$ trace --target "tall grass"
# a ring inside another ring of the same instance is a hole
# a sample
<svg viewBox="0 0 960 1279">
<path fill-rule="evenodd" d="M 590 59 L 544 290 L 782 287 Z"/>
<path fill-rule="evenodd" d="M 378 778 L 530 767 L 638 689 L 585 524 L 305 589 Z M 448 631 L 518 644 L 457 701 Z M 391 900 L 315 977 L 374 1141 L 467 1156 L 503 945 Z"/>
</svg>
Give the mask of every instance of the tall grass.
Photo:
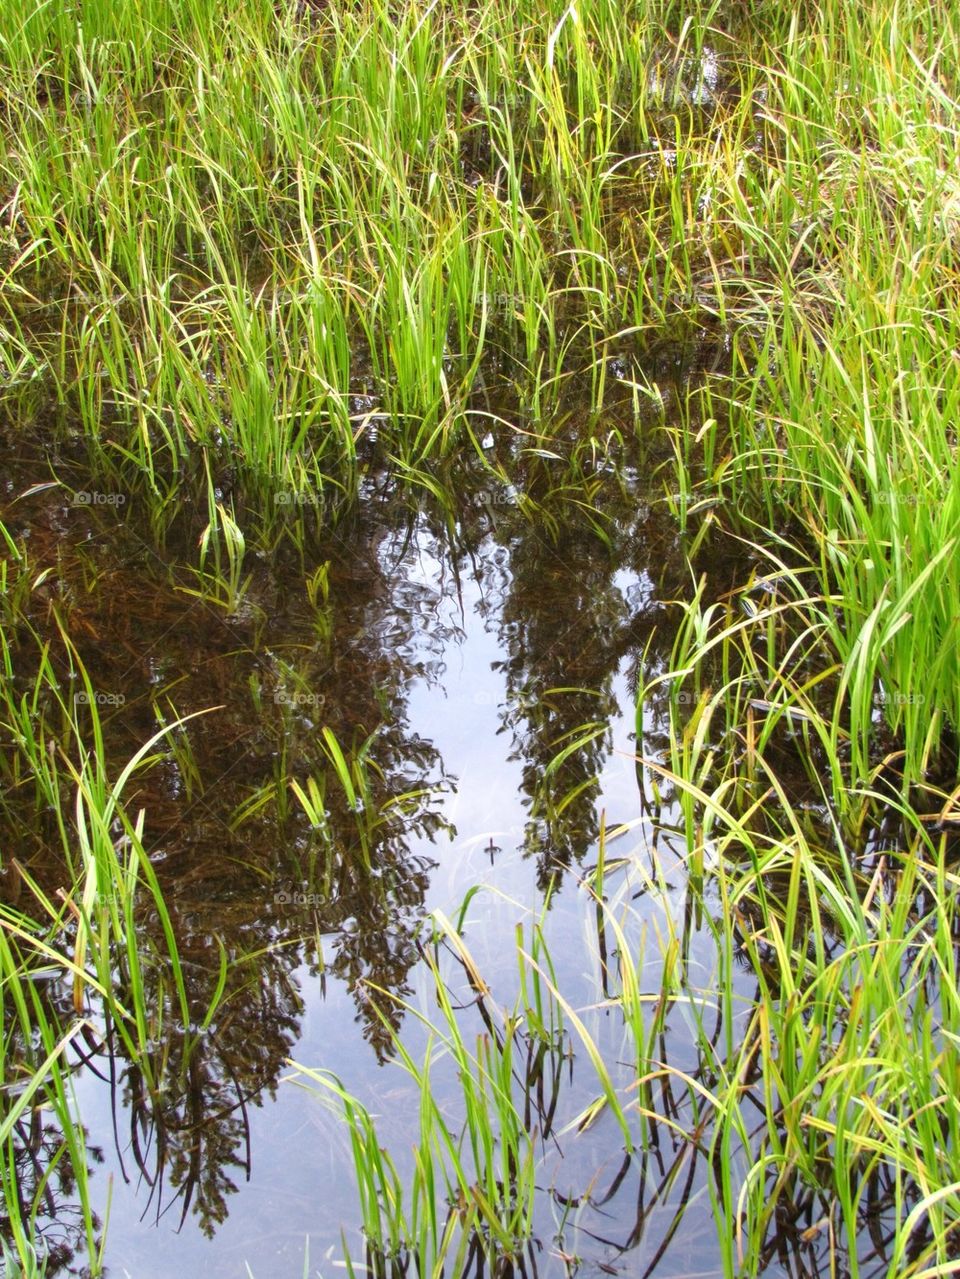
<svg viewBox="0 0 960 1279">
<path fill-rule="evenodd" d="M 326 1095 L 347 1124 L 358 1182 L 365 1239 L 371 1266 L 378 1274 L 398 1265 L 417 1274 L 436 1274 L 447 1264 L 458 1274 L 474 1264 L 496 1268 L 520 1260 L 532 1237 L 537 1151 L 550 1136 L 553 1108 L 544 1104 L 542 1086 L 546 1059 L 553 1061 L 550 1073 L 555 1098 L 565 1037 L 562 1010 L 525 952 L 523 930 L 517 940 L 522 992 L 510 1011 L 499 1009 L 458 929 L 438 911 L 435 922 L 435 938 L 425 955 L 439 1011 L 437 1023 L 387 990 L 370 989 L 371 999 L 397 1001 L 423 1024 L 428 1035 L 422 1065 L 418 1063 L 391 1022 L 381 1013 L 392 1040 L 397 1062 L 412 1081 L 418 1108 L 418 1129 L 412 1147 L 412 1169 L 397 1170 L 400 1157 L 385 1149 L 370 1110 L 330 1073 L 302 1065 L 294 1077 Z M 472 1036 L 462 1027 L 449 977 L 440 975 L 439 943 L 453 953 L 481 1022 Z M 435 1066 L 445 1058 L 455 1069 L 460 1097 L 455 1119 L 450 1117 L 435 1083 Z M 539 926 L 533 924 L 530 943 L 534 954 L 545 953 Z"/>
<path fill-rule="evenodd" d="M 944 722 L 957 723 L 957 478 L 952 429 L 958 398 L 955 258 L 960 214 L 955 72 L 946 53 L 960 34 L 953 7 L 898 1 L 853 8 L 829 2 L 793 15 L 763 3 L 729 16 L 722 7 L 528 1 L 510 14 L 492 0 L 458 14 L 437 3 L 310 8 L 248 0 L 225 26 L 208 0 L 185 4 L 30 6 L 0 16 L 0 61 L 7 86 L 0 129 L 0 174 L 7 242 L 1 319 L 8 411 L 34 417 L 44 388 L 80 424 L 92 461 L 115 488 L 137 487 L 161 532 L 178 513 L 178 494 L 228 475 L 240 499 L 232 513 L 209 503 L 211 530 L 236 520 L 240 535 L 270 546 L 283 528 L 301 542 L 310 520 L 331 521 L 376 455 L 404 474 L 469 442 L 471 418 L 495 407 L 508 423 L 546 435 L 569 385 L 586 387 L 588 413 L 605 404 L 609 350 L 631 351 L 625 382 L 644 387 L 643 351 L 666 336 L 698 333 L 726 346 L 730 364 L 694 391 L 674 492 L 703 466 L 729 524 L 750 517 L 814 542 L 849 676 L 854 751 L 863 776 L 872 738 L 864 689 L 882 684 L 886 723 L 911 741 L 903 769 L 914 780 L 938 752 Z"/>
<path fill-rule="evenodd" d="M 865 1229 L 881 1181 L 894 1217 L 886 1274 L 945 1274 L 956 1252 L 958 1167 L 955 1160 L 956 1100 L 951 1082 L 956 1068 L 957 932 L 954 852 L 949 823 L 955 816 L 955 794 L 925 793 L 925 808 L 938 798 L 938 811 L 924 813 L 899 799 L 885 760 L 860 787 L 850 753 L 841 749 L 825 688 L 844 681 L 841 664 L 825 672 L 809 662 L 820 648 L 797 640 L 784 617 L 809 603 L 801 589 L 798 602 L 774 602 L 744 621 L 689 605 L 691 630 L 679 632 L 673 669 L 653 678 L 642 691 L 647 700 L 667 686 L 668 756 L 644 755 L 643 766 L 673 788 L 681 811 L 694 891 L 702 891 L 705 863 L 718 908 L 704 915 L 715 939 L 728 1030 L 723 1046 L 709 1045 L 717 1064 L 715 1141 L 725 1173 L 714 1190 L 720 1234 L 737 1242 L 728 1257 L 729 1272 L 755 1273 L 762 1268 L 767 1231 L 782 1211 L 806 1202 L 824 1215 L 816 1227 L 849 1244 Z M 756 979 L 756 995 L 736 1014 L 734 957 Z M 794 795 L 811 787 L 816 802 L 798 803 Z"/>
<path fill-rule="evenodd" d="M 3 1028 L 0 1065 L 4 1102 L 0 1115 L 0 1167 L 9 1236 L 24 1274 L 40 1273 L 44 1261 L 36 1219 L 47 1214 L 54 1176 L 78 1197 L 83 1241 L 92 1274 L 102 1271 L 101 1223 L 91 1207 L 85 1130 L 74 1099 L 71 1079 L 75 1069 L 106 1046 L 136 1064 L 151 1099 L 169 1084 L 167 1055 L 160 1059 L 155 1048 L 175 1028 L 184 1035 L 180 1069 L 186 1073 L 193 1048 L 211 1021 L 227 975 L 223 972 L 209 1009 L 190 1008 L 172 922 L 143 841 L 144 813 L 128 811 L 124 795 L 133 777 L 153 762 L 158 744 L 186 721 L 171 720 L 138 749 L 116 777 L 108 776 L 99 695 L 62 625 L 56 643 L 42 640 L 14 607 L 18 592 L 12 577 L 29 572 L 25 554 L 16 547 L 18 563 L 8 562 L 8 615 L 0 620 L 0 802 L 6 830 L 18 829 L 23 846 L 43 849 L 40 871 L 32 871 L 21 850 L 7 846 L 0 861 L 5 896 L 0 908 L 0 1006 Z M 147 937 L 140 923 L 145 900 L 159 920 L 159 944 Z M 37 1133 L 43 1132 L 47 1167 L 39 1168 Z M 56 891 L 45 885 L 52 860 Z M 44 1112 L 54 1118 L 53 1136 L 43 1118 Z"/>
<path fill-rule="evenodd" d="M 432 1272 L 452 1247 L 516 1257 L 530 1239 L 535 1155 L 515 1094 L 515 1060 L 561 1012 L 597 1074 L 599 1095 L 583 1122 L 610 1113 L 627 1152 L 644 1151 L 660 1123 L 652 1085 L 669 1077 L 688 1097 L 691 1146 L 708 1146 L 725 1273 L 759 1273 L 773 1226 L 805 1204 L 839 1267 L 839 1239 L 853 1247 L 880 1182 L 897 1218 L 888 1274 L 946 1274 L 957 1249 L 955 876 L 950 858 L 960 717 L 957 418 L 960 401 L 960 149 L 957 6 L 906 0 L 801 6 L 484 0 L 461 11 L 436 0 L 320 6 L 243 0 L 227 23 L 212 0 L 29 2 L 0 8 L 0 405 L 6 430 L 83 448 L 88 468 L 115 492 L 136 492 L 158 542 L 187 510 L 200 510 L 193 590 L 234 617 L 245 608 L 252 552 L 305 543 L 360 496 L 372 472 L 440 493 L 436 472 L 494 429 L 544 456 L 597 457 L 601 440 L 633 431 L 664 463 L 665 518 L 677 519 L 695 563 L 720 529 L 746 539 L 760 561 L 756 576 L 718 602 L 694 573 L 669 670 L 645 672 L 640 703 L 662 702 L 663 750 L 640 743 L 655 818 L 677 825 L 694 917 L 712 937 L 722 1035 L 706 1027 L 713 1006 L 686 966 L 686 934 L 668 937 L 656 999 L 645 998 L 624 924 L 595 889 L 604 930 L 621 938 L 616 1002 L 633 1045 L 637 1098 L 620 1095 L 582 1017 L 557 987 L 543 953 L 520 954 L 526 1041 L 513 1010 L 473 1046 L 442 994 L 437 1040 L 458 1064 L 466 1117 L 456 1132 L 434 1106 L 430 1070 L 394 1039 L 422 1106 L 411 1199 L 360 1103 L 326 1078 L 351 1127 L 370 1247 L 385 1257 L 407 1250 Z M 3 1189 L 13 1195 L 16 1129 L 38 1090 L 48 1099 L 80 1183 L 90 1264 L 99 1265 L 80 1128 L 70 1118 L 68 1051 L 101 1015 L 151 1079 L 145 975 L 133 910 L 140 891 L 160 916 L 167 985 L 156 1015 L 192 1025 L 170 920 L 124 791 L 169 726 L 108 777 L 97 700 L 64 621 L 40 637 L 23 624 L 21 603 L 31 588 L 22 549 L 5 534 L 0 576 L 0 714 L 5 739 L 0 802 L 31 794 L 38 835 L 56 844 L 70 885 L 61 901 L 24 878 L 31 906 L 4 907 L 0 983 L 5 1012 Z M 363 746 L 350 759 L 330 729 L 325 752 L 368 859 L 373 824 Z M 683 1002 L 693 1020 L 701 1069 L 695 1078 L 659 1058 L 668 1011 Z M 73 1001 L 61 1026 L 27 978 L 48 963 L 66 975 Z M 700 351 L 693 376 L 659 386 L 658 350 Z M 33 1203 L 17 1197 L 12 1234 L 24 1268 L 32 1265 Z M 325 790 L 310 778 L 288 789 L 322 832 Z M 898 816 L 898 836 L 876 853 L 867 838 L 884 807 Z M 741 1005 L 736 973 L 746 970 L 758 993 Z M 456 928 L 445 939 L 467 961 Z"/>
</svg>

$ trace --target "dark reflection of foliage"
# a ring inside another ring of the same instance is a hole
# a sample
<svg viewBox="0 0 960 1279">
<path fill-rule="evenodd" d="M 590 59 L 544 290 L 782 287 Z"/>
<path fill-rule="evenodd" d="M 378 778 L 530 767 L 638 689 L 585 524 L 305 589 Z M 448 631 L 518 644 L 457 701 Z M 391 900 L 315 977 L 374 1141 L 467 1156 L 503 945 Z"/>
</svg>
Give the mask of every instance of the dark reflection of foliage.
<svg viewBox="0 0 960 1279">
<path fill-rule="evenodd" d="M 272 1092 L 298 1033 L 299 997 L 291 974 L 303 947 L 276 949 L 232 970 L 226 994 L 210 1026 L 187 1036 L 173 1006 L 166 1009 L 151 1066 L 164 1087 L 152 1093 L 139 1061 L 124 1061 L 116 1051 L 108 1058 L 115 1075 L 114 1105 L 123 1100 L 114 1122 L 127 1127 L 120 1140 L 131 1152 L 128 1160 L 120 1159 L 125 1177 L 143 1179 L 151 1189 L 145 1212 L 171 1212 L 176 1200 L 180 1223 L 191 1209 L 208 1238 L 227 1216 L 227 1197 L 236 1190 L 236 1177 L 250 1174 L 248 1107 L 261 1104 L 263 1091 Z M 218 965 L 217 954 L 199 955 L 184 966 L 192 1006 L 196 997 L 209 999 L 209 982 Z M 107 1039 L 116 1048 L 114 1035 Z"/>
<path fill-rule="evenodd" d="M 363 1032 L 381 1056 L 390 1036 L 366 1004 L 361 979 L 406 994 L 431 861 L 410 851 L 410 839 L 440 830 L 432 795 L 445 781 L 436 750 L 410 729 L 405 702 L 412 679 L 434 679 L 447 634 L 429 631 L 437 589 L 409 576 L 409 528 L 390 519 L 362 520 L 342 528 L 311 564 L 277 562 L 256 571 L 249 610 L 234 618 L 183 593 L 132 527 L 103 528 L 89 512 L 68 510 L 55 489 L 14 509 L 13 532 L 30 532 L 34 564 L 50 563 L 60 570 L 30 599 L 29 623 L 46 639 L 64 688 L 71 689 L 67 655 L 58 644 L 53 609 L 62 617 L 102 702 L 106 774 L 113 777 L 162 722 L 217 706 L 163 743 L 153 764 L 135 777 L 124 795 L 128 813 L 146 812 L 144 844 L 155 867 L 176 937 L 193 1024 L 187 1035 L 161 964 L 146 992 L 147 1016 L 156 1044 L 152 1065 L 161 1087 L 151 1093 L 140 1061 L 126 1059 L 114 1032 L 99 1059 L 113 1081 L 119 1146 L 126 1177 L 150 1185 L 150 1214 L 193 1212 L 207 1235 L 226 1217 L 229 1196 L 249 1170 L 248 1109 L 274 1088 L 298 1035 L 302 1005 L 294 974 L 302 966 L 321 981 L 339 977 L 353 986 Z M 23 787 L 4 786 L 0 802 L 0 832 L 44 890 L 52 894 L 66 881 L 55 826 Z M 329 726 L 350 759 L 367 742 L 369 867 L 361 856 L 357 822 L 320 744 L 322 726 Z M 317 832 L 291 796 L 289 782 L 312 777 L 325 787 L 326 830 Z M 136 912 L 141 955 L 163 954 L 161 923 L 145 897 Z M 25 629 L 17 653 L 16 684 L 25 693 L 35 677 L 36 647 Z M 50 695 L 39 709 L 68 753 L 75 750 L 61 709 Z M 222 944 L 230 963 L 227 987 L 208 1029 L 198 1030 L 216 994 Z M 327 565 L 328 596 L 307 606 L 303 578 Z M 64 770 L 64 801 L 68 809 L 74 783 Z M 118 993 L 123 1000 L 124 963 L 117 955 Z M 65 550 L 67 532 L 80 551 Z M 33 1143 L 41 1167 L 44 1146 Z M 314 939 L 323 937 L 322 961 Z"/>
<path fill-rule="evenodd" d="M 611 479 L 606 485 L 581 474 L 555 478 L 534 467 L 516 477 L 537 510 L 533 516 L 504 501 L 475 503 L 489 517 L 486 525 L 503 551 L 502 567 L 495 555 L 486 570 L 500 644 L 507 657 L 497 666 L 505 673 L 507 694 L 501 725 L 511 738 L 514 757 L 523 761 L 523 787 L 529 812 L 525 848 L 537 861 L 539 886 L 544 890 L 558 870 L 577 862 L 598 835 L 597 781 L 611 749 L 607 725 L 619 708 L 613 683 L 625 655 L 637 654 L 650 639 L 651 624 L 660 609 L 655 597 L 661 584 L 650 581 L 647 566 L 657 561 L 663 575 L 676 566 L 676 546 L 665 541 L 652 509 Z M 650 585 L 633 584 L 625 593 L 616 577 L 626 567 Z M 578 743 L 556 768 L 551 764 L 563 750 Z"/>
<path fill-rule="evenodd" d="M 567 535 L 557 547 L 532 530 L 515 545 L 511 559 L 513 577 L 499 625 L 501 642 L 510 655 L 504 662 L 508 698 L 502 724 L 513 740 L 514 757 L 523 759 L 523 787 L 531 806 L 525 846 L 538 859 L 538 882 L 545 887 L 556 866 L 570 866 L 597 835 L 596 788 L 590 781 L 601 773 L 610 742 L 605 731 L 595 732 L 616 713 L 616 699 L 611 686 L 622 648 L 627 606 L 610 581 L 615 565 L 602 541 L 588 534 L 579 540 Z M 580 735 L 585 743 L 562 763 L 554 780 L 546 774 L 552 759 Z"/>
<path fill-rule="evenodd" d="M 584 723 L 604 724 L 615 710 L 613 680 L 621 660 L 644 649 L 664 599 L 684 588 L 683 565 L 656 505 L 639 499 L 615 481 L 512 457 L 511 470 L 534 512 L 505 504 L 495 484 L 448 509 L 415 517 L 371 492 L 361 511 L 303 559 L 282 554 L 254 565 L 249 599 L 236 617 L 183 593 L 173 562 L 191 560 L 196 529 L 158 557 L 131 521 L 110 523 L 110 512 L 68 508 L 56 489 L 37 494 L 3 514 L 13 533 L 29 533 L 34 567 L 56 568 L 30 599 L 29 621 L 45 639 L 67 686 L 66 657 L 56 643 L 53 609 L 62 617 L 96 689 L 109 699 L 101 709 L 109 776 L 163 723 L 216 706 L 175 733 L 127 790 L 126 809 L 147 814 L 144 838 L 173 922 L 193 1025 L 186 1032 L 161 970 L 147 993 L 153 1070 L 164 1086 L 151 1093 L 142 1062 L 125 1058 L 114 1032 L 99 1060 L 113 1081 L 124 1175 L 149 1184 L 149 1215 L 193 1213 L 208 1235 L 227 1214 L 230 1195 L 249 1169 L 248 1114 L 274 1087 L 297 1038 L 302 1006 L 295 973 L 305 969 L 320 987 L 333 977 L 351 986 L 363 1034 L 382 1058 L 403 1013 L 399 1000 L 388 1001 L 386 1023 L 372 1012 L 364 992 L 368 983 L 405 997 L 419 953 L 415 937 L 433 863 L 410 844 L 441 830 L 433 792 L 449 783 L 433 744 L 412 731 L 406 707 L 412 682 L 437 680 L 456 629 L 437 604 L 457 594 L 460 574 L 479 572 L 505 654 L 507 693 L 502 726 L 521 760 L 529 817 L 527 840 L 542 884 L 582 855 L 597 832 L 596 785 L 610 746 L 603 727 L 548 777 L 549 763 Z M 1 833 L 16 830 L 22 861 L 51 894 L 64 881 L 54 823 L 20 790 L 0 797 Z M 370 787 L 362 812 L 352 807 L 322 744 L 325 726 Z M 160 923 L 144 899 L 136 913 L 141 954 L 162 954 Z M 314 780 L 322 793 L 323 821 L 313 823 L 290 790 Z M 230 960 L 228 983 L 207 1030 L 198 1031 L 217 990 L 221 943 Z M 32 685 L 31 648 L 26 636 L 17 656 L 20 691 Z M 53 701 L 43 709 L 67 751 L 74 749 Z M 647 584 L 624 594 L 615 577 L 625 567 Z M 669 651 L 669 631 L 653 637 L 652 656 L 661 662 Z M 424 575 L 417 557 L 433 553 L 437 572 Z M 654 562 L 660 579 L 641 577 Z"/>
</svg>

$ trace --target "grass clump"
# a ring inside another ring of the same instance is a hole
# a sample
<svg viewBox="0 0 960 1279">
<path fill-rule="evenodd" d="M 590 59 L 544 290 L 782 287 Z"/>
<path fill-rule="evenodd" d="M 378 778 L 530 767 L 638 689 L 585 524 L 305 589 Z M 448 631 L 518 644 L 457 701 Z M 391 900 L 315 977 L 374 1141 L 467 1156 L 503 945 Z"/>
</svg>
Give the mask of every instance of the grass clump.
<svg viewBox="0 0 960 1279">
<path fill-rule="evenodd" d="M 927 786 L 901 799 L 896 756 L 880 761 L 861 785 L 850 734 L 837 727 L 837 707 L 847 675 L 842 660 L 822 667 L 822 636 L 797 627 L 811 603 L 796 576 L 783 569 L 777 594 L 747 611 L 703 609 L 696 598 L 678 635 L 672 668 L 647 682 L 641 699 L 662 698 L 667 750 L 647 748 L 641 762 L 656 810 L 665 816 L 674 804 L 694 895 L 715 905 L 699 914 L 714 938 L 727 1030 L 722 1038 L 701 1041 L 714 1058 L 716 1113 L 713 1145 L 725 1174 L 714 1189 L 718 1224 L 736 1244 L 727 1257 L 728 1273 L 760 1273 L 769 1257 L 771 1224 L 805 1217 L 809 1231 L 829 1234 L 831 1265 L 839 1248 L 877 1230 L 883 1204 L 892 1216 L 885 1274 L 936 1274 L 956 1255 L 957 1181 L 954 1134 L 959 1116 L 951 1082 L 956 1070 L 956 937 L 955 796 Z M 735 996 L 738 966 L 746 969 L 756 987 L 746 999 Z M 819 631 L 829 631 L 829 615 L 824 608 Z"/>
<path fill-rule="evenodd" d="M 498 1270 L 521 1260 L 532 1239 L 537 1151 L 551 1134 L 552 1106 L 544 1105 L 542 1086 L 547 1060 L 563 1056 L 563 1014 L 523 950 L 522 928 L 517 944 L 522 976 L 522 992 L 510 1012 L 499 1010 L 459 931 L 439 911 L 435 917 L 435 938 L 425 956 L 439 1010 L 438 1023 L 388 991 L 372 988 L 370 998 L 394 1000 L 415 1016 L 427 1034 L 422 1064 L 418 1064 L 392 1023 L 381 1013 L 391 1036 L 397 1063 L 410 1078 L 418 1101 L 418 1130 L 412 1143 L 412 1167 L 405 1182 L 395 1158 L 384 1147 L 371 1112 L 330 1073 L 300 1066 L 296 1077 L 323 1088 L 347 1125 L 359 1189 L 368 1265 L 375 1273 L 389 1273 L 392 1265 L 415 1274 L 435 1274 L 448 1264 L 458 1274 L 475 1264 Z M 474 1036 L 465 1033 L 448 977 L 442 977 L 438 964 L 441 943 L 452 954 L 471 992 L 469 1004 L 483 1023 Z M 459 1096 L 454 1119 L 438 1099 L 435 1074 L 439 1063 L 455 1069 Z M 532 952 L 543 954 L 543 939 L 536 924 L 532 930 Z M 554 1059 L 553 1088 L 559 1081 Z"/>
</svg>

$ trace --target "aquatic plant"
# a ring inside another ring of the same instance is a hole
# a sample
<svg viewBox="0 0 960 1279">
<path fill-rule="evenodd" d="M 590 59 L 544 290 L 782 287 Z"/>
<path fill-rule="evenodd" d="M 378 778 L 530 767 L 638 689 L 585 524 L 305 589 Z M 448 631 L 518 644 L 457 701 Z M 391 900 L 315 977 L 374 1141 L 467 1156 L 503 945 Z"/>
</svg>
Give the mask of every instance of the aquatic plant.
<svg viewBox="0 0 960 1279">
<path fill-rule="evenodd" d="M 624 461 L 653 474 L 650 502 L 684 541 L 690 584 L 670 604 L 677 626 L 670 663 L 645 667 L 640 683 L 638 770 L 651 825 L 681 846 L 690 921 L 666 928 L 658 971 L 645 991 L 626 901 L 616 900 L 603 822 L 591 897 L 603 998 L 622 1015 L 636 1093 L 629 1099 L 542 949 L 518 956 L 522 1000 L 474 1045 L 447 997 L 425 1065 L 409 1054 L 380 990 L 372 997 L 422 1101 L 414 1198 L 378 1148 L 373 1116 L 328 1078 L 354 1140 L 370 1248 L 386 1256 L 407 1248 L 432 1270 L 453 1247 L 516 1257 L 532 1237 L 534 1146 L 519 1116 L 514 1066 L 564 1024 L 599 1081 L 581 1123 L 613 1122 L 626 1159 L 643 1159 L 662 1127 L 684 1142 L 664 1187 L 704 1148 L 719 1172 L 710 1185 L 727 1274 L 761 1272 L 773 1227 L 827 1236 L 829 1264 L 856 1268 L 854 1239 L 878 1199 L 894 1206 L 890 1275 L 945 1273 L 956 1251 L 956 976 L 953 860 L 960 697 L 958 495 L 960 152 L 957 6 L 908 0 L 803 5 L 540 0 L 332 5 L 243 0 L 226 24 L 213 0 L 62 3 L 0 8 L 0 425 L 11 456 L 30 438 L 52 459 L 42 481 L 129 499 L 130 527 L 192 601 L 233 624 L 259 617 L 254 582 L 289 554 L 299 561 L 316 644 L 330 651 L 337 607 L 311 546 L 388 488 L 435 506 L 452 535 L 466 462 L 514 489 L 518 515 L 555 541 L 583 514 L 604 547 L 616 534 L 593 509 L 602 474 Z M 84 1134 L 70 1101 L 70 1054 L 110 1038 L 158 1091 L 166 1062 L 155 1045 L 176 1024 L 187 1061 L 226 986 L 219 968 L 208 1007 L 190 1007 L 173 921 L 144 841 L 145 819 L 130 783 L 171 750 L 192 799 L 204 785 L 170 698 L 121 768 L 109 764 L 101 704 L 73 628 L 83 622 L 54 570 L 0 525 L 0 814 L 57 859 L 60 895 L 5 852 L 2 872 L 20 898 L 2 906 L 2 1179 L 18 1264 L 31 1273 L 41 1185 L 19 1185 L 22 1125 L 44 1099 L 61 1130 L 52 1159 L 75 1169 L 90 1267 L 103 1261 L 84 1173 Z M 270 811 L 285 830 L 296 816 L 334 866 L 328 807 L 345 808 L 366 878 L 387 817 L 423 792 L 381 796 L 373 725 L 322 719 L 315 753 L 301 769 L 290 714 L 267 781 L 254 779 L 234 809 L 230 833 Z M 605 737 L 601 712 L 554 736 L 531 791 L 548 855 L 564 814 L 593 796 L 592 768 L 563 783 L 564 766 Z M 465 1141 L 436 1107 L 430 1085 L 443 1049 L 460 1067 Z M 699 1075 L 670 1066 L 664 1036 L 678 1008 L 694 1028 Z M 733 541 L 751 561 L 740 580 L 717 587 L 710 552 Z M 696 930 L 710 934 L 717 957 L 709 986 L 695 982 L 687 955 Z M 271 659 L 249 681 L 255 696 L 293 670 Z M 668 1084 L 682 1097 L 686 1128 L 654 1104 Z M 148 906 L 158 922 L 146 954 L 138 912 Z M 649 869 L 643 891 L 665 897 L 662 871 Z M 442 928 L 446 944 L 465 960 L 460 927 Z M 541 724 L 560 680 L 539 685 Z"/>
<path fill-rule="evenodd" d="M 328 1072 L 301 1065 L 293 1078 L 324 1090 L 348 1127 L 360 1195 L 364 1231 L 373 1269 L 387 1269 L 395 1262 L 420 1274 L 433 1274 L 450 1263 L 458 1274 L 465 1265 L 519 1257 L 531 1238 L 537 1148 L 550 1136 L 551 1112 L 536 1101 L 534 1091 L 544 1072 L 544 1055 L 563 1055 L 563 1015 L 535 967 L 525 974 L 521 997 L 509 1012 L 498 1009 L 458 929 L 439 911 L 434 917 L 435 937 L 423 951 L 440 1012 L 436 1023 L 407 1001 L 397 1001 L 426 1027 L 427 1037 L 422 1065 L 417 1063 L 399 1033 L 387 1022 L 398 1063 L 412 1080 L 418 1101 L 418 1130 L 413 1142 L 413 1176 L 406 1185 L 394 1158 L 384 1147 L 369 1109 Z M 472 993 L 470 1001 L 483 1026 L 472 1035 L 461 1025 L 449 979 L 440 975 L 438 946 L 442 942 L 453 955 Z M 459 1118 L 448 1117 L 436 1096 L 434 1070 L 446 1058 L 455 1068 L 460 1094 Z M 392 992 L 372 987 L 367 994 L 371 1000 L 399 1000 Z M 542 955 L 543 943 L 536 923 L 532 930 L 532 951 Z M 518 941 L 518 958 L 524 958 L 522 929 Z"/>
</svg>

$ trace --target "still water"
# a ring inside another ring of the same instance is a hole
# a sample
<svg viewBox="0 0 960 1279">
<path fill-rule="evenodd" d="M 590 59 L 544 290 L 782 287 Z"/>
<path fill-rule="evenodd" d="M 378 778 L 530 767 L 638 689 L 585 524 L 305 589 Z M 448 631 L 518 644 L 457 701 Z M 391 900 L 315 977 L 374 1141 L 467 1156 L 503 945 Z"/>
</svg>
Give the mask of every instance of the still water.
<svg viewBox="0 0 960 1279">
<path fill-rule="evenodd" d="M 629 1100 L 638 1072 L 636 1049 L 611 998 L 618 988 L 616 946 L 597 908 L 597 887 L 624 930 L 652 1015 L 671 939 L 678 939 L 700 1016 L 720 1031 L 714 939 L 691 903 L 682 836 L 666 785 L 655 803 L 637 752 L 655 756 L 664 745 L 666 702 L 648 698 L 637 743 L 637 682 L 668 669 L 677 598 L 689 592 L 688 571 L 663 499 L 640 472 L 622 468 L 546 488 L 533 516 L 517 504 L 517 489 L 471 478 L 445 510 L 430 509 L 371 491 L 359 512 L 301 558 L 265 557 L 234 615 L 203 600 L 138 529 L 134 512 L 67 506 L 56 488 L 31 493 L 4 514 L 40 557 L 69 540 L 73 552 L 59 567 L 70 586 L 71 630 L 96 685 L 113 773 L 162 721 L 202 711 L 137 780 L 135 803 L 147 813 L 145 841 L 171 911 L 196 1028 L 216 998 L 222 955 L 228 964 L 225 994 L 187 1061 L 169 990 L 158 973 L 153 1005 L 160 1095 L 150 1097 L 139 1068 L 119 1051 L 98 1055 L 75 1073 L 76 1102 L 87 1130 L 96 1210 L 107 1223 L 107 1274 L 142 1279 L 198 1274 L 269 1279 L 340 1272 L 345 1247 L 364 1257 L 347 1128 L 297 1066 L 332 1071 L 375 1115 L 380 1141 L 407 1170 L 418 1116 L 416 1090 L 392 1058 L 391 1026 L 418 1058 L 438 1006 L 422 948 L 431 911 L 455 918 L 467 891 L 463 939 L 500 1009 L 517 1000 L 516 929 L 540 919 L 559 987 L 600 1050 L 618 1092 Z M 511 1273 L 703 1276 L 723 1273 L 705 1142 L 680 1072 L 710 1083 L 688 1000 L 666 1011 L 654 1048 L 669 1070 L 650 1095 L 656 1141 L 627 1157 L 621 1131 L 608 1113 L 580 1131 L 576 1120 L 598 1097 L 597 1075 L 571 1026 L 554 1051 L 516 1076 L 538 1144 L 535 1239 Z M 829 1250 L 805 1211 L 790 1223 L 772 1223 L 766 1274 L 819 1275 Z M 45 1229 L 66 1273 L 81 1273 L 82 1235 L 62 1183 Z M 440 965 L 469 1039 L 485 1028 L 466 972 L 448 948 Z M 717 552 L 707 566 L 709 594 L 727 591 L 746 567 Z M 451 1123 L 457 1123 L 458 1088 L 450 1062 L 439 1061 L 432 1080 Z M 138 919 L 147 956 L 160 924 L 146 904 Z M 323 817 L 313 821 L 298 800 L 313 780 Z M 336 750 L 354 766 L 352 798 L 336 772 Z M 758 993 L 743 976 L 743 1017 Z"/>
</svg>

